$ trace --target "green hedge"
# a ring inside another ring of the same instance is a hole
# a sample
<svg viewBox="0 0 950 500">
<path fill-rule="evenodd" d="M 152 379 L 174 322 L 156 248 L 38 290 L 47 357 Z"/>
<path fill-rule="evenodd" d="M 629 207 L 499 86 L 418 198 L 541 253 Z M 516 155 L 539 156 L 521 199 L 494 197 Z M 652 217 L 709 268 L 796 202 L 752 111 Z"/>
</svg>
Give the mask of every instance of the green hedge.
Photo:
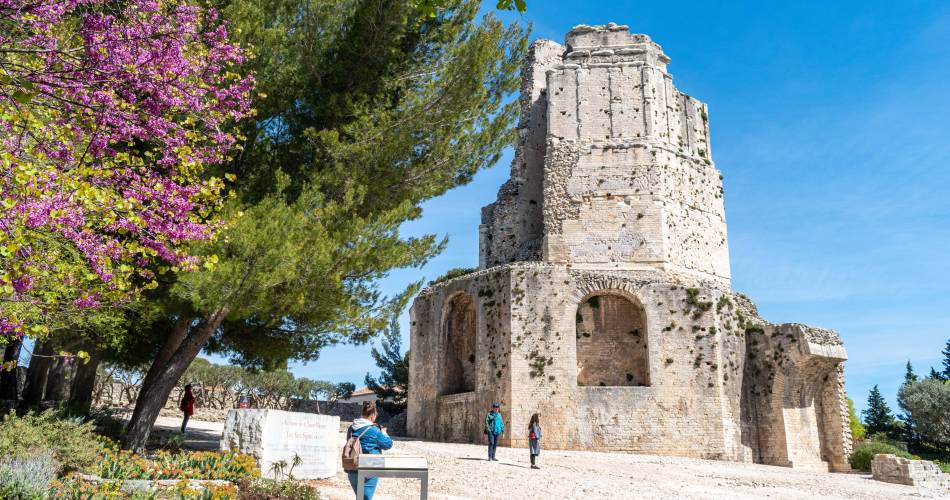
<svg viewBox="0 0 950 500">
<path fill-rule="evenodd" d="M 874 455 L 879 454 L 891 454 L 905 458 L 915 458 L 910 454 L 889 443 L 868 440 L 863 442 L 856 446 L 849 459 L 852 469 L 868 472 L 871 470 L 871 465 Z"/>
</svg>

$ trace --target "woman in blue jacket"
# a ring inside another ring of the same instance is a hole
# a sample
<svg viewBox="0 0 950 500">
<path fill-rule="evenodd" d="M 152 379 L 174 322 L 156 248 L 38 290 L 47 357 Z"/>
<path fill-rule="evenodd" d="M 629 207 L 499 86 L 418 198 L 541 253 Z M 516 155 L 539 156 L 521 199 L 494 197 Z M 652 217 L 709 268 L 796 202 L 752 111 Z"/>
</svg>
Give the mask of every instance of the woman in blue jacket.
<svg viewBox="0 0 950 500">
<path fill-rule="evenodd" d="M 361 414 L 361 418 L 354 420 L 347 433 L 347 440 L 354 435 L 360 438 L 361 454 L 381 454 L 383 450 L 389 450 L 393 445 L 392 439 L 388 436 L 386 428 L 375 423 L 377 412 L 375 402 L 368 401 L 363 403 Z M 372 500 L 379 478 L 366 478 L 364 484 L 364 499 Z M 355 494 L 356 493 L 357 483 L 357 471 L 348 471 L 347 476 Z"/>
<path fill-rule="evenodd" d="M 491 411 L 486 415 L 484 431 L 488 438 L 488 456 L 489 461 L 497 461 L 495 455 L 499 438 L 504 431 L 504 426 L 503 419 L 500 413 L 500 407 L 499 403 L 493 403 Z"/>
</svg>

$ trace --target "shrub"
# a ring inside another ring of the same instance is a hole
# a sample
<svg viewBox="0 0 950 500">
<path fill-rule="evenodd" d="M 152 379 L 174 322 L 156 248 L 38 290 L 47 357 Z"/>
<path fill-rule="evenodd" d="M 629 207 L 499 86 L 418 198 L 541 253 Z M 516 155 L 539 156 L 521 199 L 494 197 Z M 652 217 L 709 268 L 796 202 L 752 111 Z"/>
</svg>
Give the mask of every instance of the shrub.
<svg viewBox="0 0 950 500">
<path fill-rule="evenodd" d="M 25 500 L 45 498 L 51 482 L 55 478 L 58 465 L 50 453 L 47 452 L 24 458 L 11 458 L 0 460 L 0 498 L 19 499 Z"/>
<path fill-rule="evenodd" d="M 907 452 L 890 443 L 876 440 L 867 440 L 856 446 L 849 458 L 849 463 L 853 469 L 868 472 L 871 470 L 871 465 L 874 455 L 879 454 L 891 454 L 905 458 L 915 458 Z"/>
<path fill-rule="evenodd" d="M 156 489 L 148 488 L 142 489 L 123 487 L 123 481 L 111 481 L 96 483 L 92 483 L 70 478 L 53 481 L 47 498 L 75 500 L 114 500 L 226 500 L 238 498 L 237 488 L 233 484 L 215 485 L 206 485 L 202 487 L 194 487 L 184 480 L 170 488 L 162 489 Z"/>
<path fill-rule="evenodd" d="M 950 448 L 950 381 L 937 380 L 928 378 L 920 381 L 913 381 L 903 384 L 898 393 L 898 400 L 903 408 L 905 408 L 914 424 L 915 430 L 919 433 L 921 440 L 934 444 L 939 448 Z"/>
<path fill-rule="evenodd" d="M 430 287 L 443 282 L 447 281 L 472 273 L 478 270 L 477 268 L 452 268 L 443 275 L 429 282 L 428 285 Z"/>
<path fill-rule="evenodd" d="M 0 456 L 14 458 L 28 458 L 39 453 L 49 453 L 59 465 L 60 472 L 84 468 L 96 463 L 98 455 L 111 443 L 106 439 L 94 434 L 92 423 L 83 423 L 74 419 L 63 419 L 53 411 L 49 410 L 39 414 L 29 413 L 23 416 L 18 416 L 12 411 L 5 416 L 0 424 Z"/>
<path fill-rule="evenodd" d="M 286 480 L 278 481 L 266 479 L 259 479 L 255 480 L 245 480 L 239 484 L 239 500 L 317 500 L 320 498 L 319 493 L 315 488 L 293 480 Z"/>
<path fill-rule="evenodd" d="M 255 460 L 252 456 L 234 452 L 191 452 L 172 454 L 165 452 L 159 452 L 153 461 L 136 454 L 120 450 L 104 452 L 97 466 L 95 473 L 104 479 L 150 479 L 217 479 L 235 482 L 243 479 L 259 477 L 260 473 Z"/>
<path fill-rule="evenodd" d="M 863 439 L 866 433 L 866 429 L 857 416 L 852 398 L 848 398 L 847 401 L 848 406 L 849 422 L 850 429 L 852 434 L 852 438 L 856 441 Z"/>
<path fill-rule="evenodd" d="M 48 497 L 55 499 L 66 499 L 70 500 L 81 499 L 99 500 L 112 499 L 143 500 L 154 500 L 158 497 L 156 492 L 148 491 L 125 492 L 121 490 L 122 482 L 113 482 L 91 483 L 70 478 L 58 479 L 51 483 Z"/>
</svg>

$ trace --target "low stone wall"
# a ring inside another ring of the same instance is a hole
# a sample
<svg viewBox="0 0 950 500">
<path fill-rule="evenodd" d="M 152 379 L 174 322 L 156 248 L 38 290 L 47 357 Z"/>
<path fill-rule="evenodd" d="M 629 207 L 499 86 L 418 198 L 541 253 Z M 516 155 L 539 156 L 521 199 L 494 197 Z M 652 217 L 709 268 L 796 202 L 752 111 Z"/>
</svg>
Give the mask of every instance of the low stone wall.
<svg viewBox="0 0 950 500">
<path fill-rule="evenodd" d="M 950 493 L 950 475 L 943 473 L 937 465 L 932 462 L 923 460 L 915 460 L 898 457 L 892 454 L 876 454 L 872 461 L 872 478 L 879 481 L 928 488 Z"/>
<path fill-rule="evenodd" d="M 339 417 L 342 422 L 351 422 L 360 416 L 362 408 L 362 403 L 340 402 L 330 405 L 326 401 L 302 400 L 294 400 L 290 411 L 310 413 L 314 413 Z M 377 401 L 377 422 L 385 425 L 392 418 L 399 414 L 397 413 L 391 413 L 387 410 L 385 405 Z"/>
</svg>

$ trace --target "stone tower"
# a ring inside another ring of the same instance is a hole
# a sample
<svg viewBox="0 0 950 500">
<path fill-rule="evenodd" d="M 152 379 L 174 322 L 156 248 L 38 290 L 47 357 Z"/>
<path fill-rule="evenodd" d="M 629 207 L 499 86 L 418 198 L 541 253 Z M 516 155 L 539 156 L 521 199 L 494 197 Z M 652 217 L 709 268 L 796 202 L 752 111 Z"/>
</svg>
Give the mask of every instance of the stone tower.
<svg viewBox="0 0 950 500">
<path fill-rule="evenodd" d="M 843 382 L 844 350 L 836 333 L 797 324 L 774 325 L 760 318 L 750 300 L 731 290 L 721 175 L 711 159 L 707 105 L 675 89 L 667 69 L 670 60 L 647 35 L 630 34 L 626 26 L 611 25 L 574 27 L 563 45 L 544 40 L 533 43 L 523 71 L 520 124 L 510 179 L 500 188 L 497 200 L 482 209 L 479 271 L 427 287 L 413 303 L 408 424 L 410 434 L 430 439 L 478 442 L 483 439 L 480 421 L 491 402 L 501 402 L 512 433 L 505 435 L 507 445 L 526 446 L 525 425 L 532 412 L 543 414 L 546 447 L 610 449 L 845 470 L 851 444 Z"/>
<path fill-rule="evenodd" d="M 516 261 L 533 260 L 566 264 L 585 269 L 656 269 L 728 283 L 730 279 L 721 176 L 711 161 L 707 106 L 676 89 L 667 70 L 669 59 L 647 35 L 631 35 L 625 26 L 609 25 L 605 27 L 580 26 L 568 33 L 566 48 L 549 40 L 535 43 L 522 92 L 531 92 L 531 100 L 523 100 L 518 153 L 509 182 L 501 189 L 497 201 L 483 209 L 480 252 L 482 268 Z"/>
</svg>

